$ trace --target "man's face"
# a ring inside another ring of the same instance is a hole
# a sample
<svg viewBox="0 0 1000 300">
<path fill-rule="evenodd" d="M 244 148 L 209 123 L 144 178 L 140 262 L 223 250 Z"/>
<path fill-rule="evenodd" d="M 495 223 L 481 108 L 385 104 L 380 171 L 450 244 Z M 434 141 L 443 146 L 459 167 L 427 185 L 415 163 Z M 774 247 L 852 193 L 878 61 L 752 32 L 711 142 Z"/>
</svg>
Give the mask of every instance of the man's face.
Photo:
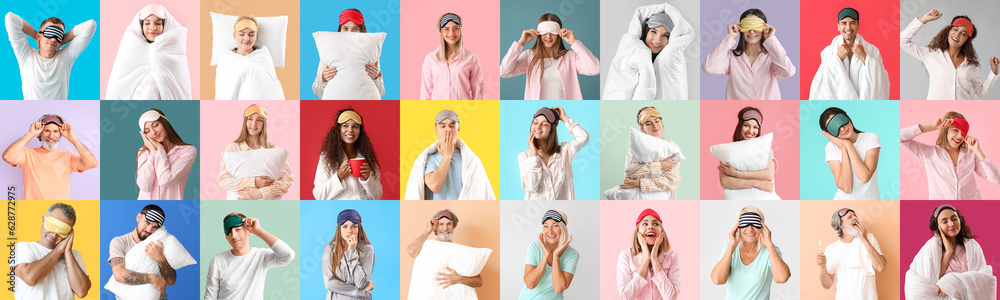
<svg viewBox="0 0 1000 300">
<path fill-rule="evenodd" d="M 451 241 L 453 236 L 454 224 L 451 219 L 445 218 L 438 219 L 436 233 L 437 231 L 437 238 L 441 241 L 447 242 Z"/>
<path fill-rule="evenodd" d="M 447 133 L 451 133 L 452 137 L 456 137 L 460 130 L 459 124 L 449 119 L 445 119 L 440 123 L 436 124 L 435 129 L 436 134 L 437 134 L 439 139 L 443 139 Z"/>
<path fill-rule="evenodd" d="M 54 52 L 59 49 L 62 44 L 57 41 L 57 39 L 45 37 L 42 32 L 46 27 L 51 26 L 56 26 L 64 29 L 65 33 L 65 26 L 60 24 L 56 24 L 51 22 L 46 22 L 38 30 L 36 37 L 40 50 L 50 52 Z"/>
<path fill-rule="evenodd" d="M 42 131 L 39 135 L 39 139 L 42 144 L 42 147 L 48 150 L 52 150 L 57 148 L 61 137 L 60 127 L 56 124 L 50 123 L 51 124 L 44 125 Z"/>
<path fill-rule="evenodd" d="M 248 246 L 249 236 L 249 232 L 242 226 L 239 226 L 231 228 L 230 234 L 226 236 L 227 240 L 233 249 L 236 250 L 242 249 Z"/>
<path fill-rule="evenodd" d="M 53 249 L 56 245 L 64 239 L 57 234 L 49 231 L 45 228 L 44 223 L 45 216 L 43 216 L 41 229 L 40 230 L 40 238 L 39 242 L 45 247 L 49 249 Z M 62 210 L 57 208 L 53 210 L 48 216 L 50 216 L 60 220 L 71 226 L 75 226 L 75 222 L 71 221 L 68 217 L 63 214 Z"/>
<path fill-rule="evenodd" d="M 161 226 L 158 223 L 146 220 L 145 215 L 139 212 L 136 217 L 137 224 L 135 231 L 140 241 L 144 240 L 147 238 Z"/>
<path fill-rule="evenodd" d="M 859 22 L 851 17 L 846 17 L 838 22 L 838 30 L 845 41 L 849 43 L 853 43 L 857 35 L 858 31 L 860 27 Z"/>
</svg>

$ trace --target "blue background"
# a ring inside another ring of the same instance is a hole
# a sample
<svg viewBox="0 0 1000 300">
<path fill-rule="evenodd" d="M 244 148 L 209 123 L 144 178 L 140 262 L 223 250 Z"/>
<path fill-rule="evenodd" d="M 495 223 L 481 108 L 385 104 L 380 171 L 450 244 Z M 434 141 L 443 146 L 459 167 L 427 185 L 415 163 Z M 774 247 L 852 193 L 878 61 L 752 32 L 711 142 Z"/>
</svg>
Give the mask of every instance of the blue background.
<svg viewBox="0 0 1000 300">
<path fill-rule="evenodd" d="M 574 181 L 574 187 L 577 199 L 584 200 L 597 200 L 600 196 L 600 153 L 600 107 L 598 102 L 565 100 L 555 101 L 523 101 L 503 100 L 501 104 L 500 140 L 503 141 L 500 146 L 500 155 L 501 178 L 498 199 L 507 200 L 524 199 L 525 192 L 521 186 L 518 158 L 518 154 L 528 150 L 527 137 L 532 119 L 532 114 L 542 107 L 551 107 L 558 106 L 563 108 L 568 116 L 585 129 L 590 136 L 590 140 L 577 154 L 572 162 Z M 563 121 L 558 126 L 558 132 L 560 143 L 572 141 L 572 136 Z"/>
<path fill-rule="evenodd" d="M 71 71 L 68 98 L 72 100 L 93 100 L 100 99 L 100 29 L 102 25 L 100 18 L 100 2 L 96 0 L 50 0 L 24 1 L 10 0 L 3 2 L 4 9 L 0 9 L 0 14 L 14 12 L 37 30 L 43 20 L 51 16 L 59 17 L 66 25 L 67 31 L 79 24 L 91 19 L 98 23 L 90 43 L 74 63 Z M 5 29 L 4 36 L 0 50 L 0 70 L 5 70 L 7 75 L 0 91 L 0 99 L 9 100 L 19 100 L 24 98 L 21 87 L 19 67 Z M 27 37 L 31 46 L 37 50 L 37 43 L 33 37 Z"/>
<path fill-rule="evenodd" d="M 363 227 L 375 250 L 375 263 L 370 280 L 375 282 L 375 289 L 372 294 L 373 299 L 400 299 L 399 260 L 400 245 L 399 226 L 400 214 L 398 201 L 373 201 L 350 200 L 346 201 L 301 201 L 300 272 L 302 286 L 300 292 L 300 299 L 323 299 L 327 293 L 322 274 L 322 255 L 324 246 L 333 239 L 336 229 L 336 217 L 343 209 L 355 209 L 360 213 Z"/>
<path fill-rule="evenodd" d="M 198 101 L 178 100 L 150 101 L 115 100 L 113 101 L 100 101 L 101 121 L 101 149 L 106 149 L 99 159 L 102 166 L 101 177 L 101 199 L 133 200 L 138 198 L 138 188 L 135 183 L 136 153 L 143 143 L 139 134 L 138 120 L 142 113 L 152 108 L 160 109 L 183 141 L 197 147 L 199 152 L 189 174 L 183 198 L 190 200 L 199 200 L 200 166 L 200 107 Z"/>
<path fill-rule="evenodd" d="M 600 1 L 548 1 L 526 0 L 502 0 L 501 4 L 500 51 L 501 58 L 507 53 L 512 43 L 518 41 L 524 30 L 536 28 L 539 19 L 543 13 L 554 13 L 561 19 L 563 27 L 572 30 L 577 39 L 596 57 L 600 58 Z M 511 78 L 502 78 L 500 82 L 501 86 L 501 99 L 524 99 L 524 89 L 526 82 L 526 75 L 522 74 Z M 584 99 L 596 100 L 600 99 L 600 76 L 593 76 L 577 75 Z M 529 49 L 535 44 L 534 40 L 525 45 L 524 49 Z M 566 48 L 570 50 L 570 45 L 564 43 Z"/>
<path fill-rule="evenodd" d="M 174 235 L 194 258 L 198 261 L 200 246 L 199 237 L 200 213 L 198 201 L 122 201 L 106 200 L 101 202 L 101 224 L 100 228 L 101 252 L 100 286 L 92 287 L 91 292 L 96 288 L 100 290 L 100 299 L 115 299 L 115 295 L 103 287 L 113 275 L 111 266 L 107 262 L 109 258 L 109 243 L 115 237 L 120 236 L 135 230 L 136 224 L 135 217 L 145 205 L 156 204 L 162 208 L 166 216 L 164 224 L 170 234 Z M 177 283 L 173 286 L 167 286 L 166 292 L 171 299 L 197 299 L 199 295 L 199 282 L 201 278 L 198 265 L 203 263 L 199 260 L 198 264 L 188 266 L 177 270 Z"/>
<path fill-rule="evenodd" d="M 379 66 L 383 75 L 385 90 L 384 100 L 399 100 L 400 80 L 400 29 L 400 0 L 394 0 L 354 1 L 349 3 L 337 1 L 301 0 L 300 57 L 301 66 L 300 71 L 300 99 L 305 100 L 316 100 L 320 99 L 312 91 L 312 85 L 316 77 L 316 72 L 320 61 L 318 51 L 312 34 L 317 31 L 337 31 L 339 16 L 344 9 L 354 8 L 360 10 L 364 16 L 365 24 L 369 33 L 383 32 L 387 33 L 382 49 Z"/>
<path fill-rule="evenodd" d="M 897 201 L 900 197 L 900 161 L 899 157 L 900 145 L 897 139 L 899 135 L 899 101 L 880 100 L 876 101 L 800 101 L 800 196 L 802 200 L 817 199 L 831 200 L 837 191 L 830 168 L 825 159 L 825 148 L 829 140 L 821 132 L 818 121 L 819 116 L 826 108 L 834 106 L 843 109 L 851 119 L 859 131 L 877 133 L 881 146 L 877 170 L 879 190 L 881 199 Z"/>
</svg>

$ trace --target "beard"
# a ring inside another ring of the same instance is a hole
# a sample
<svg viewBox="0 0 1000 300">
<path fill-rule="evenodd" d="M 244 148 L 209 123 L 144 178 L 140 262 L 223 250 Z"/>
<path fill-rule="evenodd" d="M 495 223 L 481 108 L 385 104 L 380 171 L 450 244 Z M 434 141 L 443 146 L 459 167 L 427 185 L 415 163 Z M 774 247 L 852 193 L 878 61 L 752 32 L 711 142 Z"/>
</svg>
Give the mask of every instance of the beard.
<svg viewBox="0 0 1000 300">
<path fill-rule="evenodd" d="M 445 242 L 448 242 L 452 240 L 453 235 L 452 231 L 439 231 L 438 230 L 437 235 L 438 240 Z"/>
<path fill-rule="evenodd" d="M 54 150 L 58 148 L 59 140 L 60 139 L 45 138 L 41 138 L 41 145 L 44 149 L 49 150 Z"/>
<path fill-rule="evenodd" d="M 860 232 L 856 227 L 852 226 L 849 226 L 845 228 L 844 232 L 853 236 L 858 237 L 860 236 Z"/>
</svg>

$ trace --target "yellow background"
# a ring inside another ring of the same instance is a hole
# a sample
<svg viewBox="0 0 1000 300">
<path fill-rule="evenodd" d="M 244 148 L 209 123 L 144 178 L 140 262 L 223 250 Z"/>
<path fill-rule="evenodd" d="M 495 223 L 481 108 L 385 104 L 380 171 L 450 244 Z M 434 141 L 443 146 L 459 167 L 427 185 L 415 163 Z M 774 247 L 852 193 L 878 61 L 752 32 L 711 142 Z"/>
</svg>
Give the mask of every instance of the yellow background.
<svg viewBox="0 0 1000 300">
<path fill-rule="evenodd" d="M 12 212 L 16 217 L 14 236 L 16 242 L 26 241 L 31 242 L 38 241 L 43 218 L 48 207 L 57 202 L 61 202 L 72 206 L 75 210 L 77 219 L 73 228 L 75 233 L 72 247 L 80 252 L 83 259 L 84 267 L 91 281 L 91 287 L 86 298 L 81 299 L 100 299 L 101 284 L 100 263 L 101 254 L 100 239 L 100 206 L 99 201 L 93 200 L 58 201 L 16 200 L 13 207 L 7 202 L 8 222 Z M 5 283 L 2 294 L 4 299 L 13 299 L 13 293 L 7 290 L 9 284 Z M 9 222 L 4 231 L 4 242 L 10 242 L 11 235 Z M 9 267 L 5 273 L 10 271 Z"/>
<path fill-rule="evenodd" d="M 500 147 L 499 134 L 499 118 L 500 104 L 498 100 L 489 100 L 457 101 L 447 100 L 433 101 L 405 100 L 400 102 L 400 164 L 401 186 L 400 193 L 401 199 L 405 194 L 409 175 L 417 156 L 438 138 L 434 130 L 434 119 L 438 112 L 445 109 L 450 109 L 456 112 L 460 120 L 459 125 L 461 129 L 457 137 L 464 141 L 480 159 L 486 171 L 495 194 L 499 192 L 499 151 Z"/>
</svg>

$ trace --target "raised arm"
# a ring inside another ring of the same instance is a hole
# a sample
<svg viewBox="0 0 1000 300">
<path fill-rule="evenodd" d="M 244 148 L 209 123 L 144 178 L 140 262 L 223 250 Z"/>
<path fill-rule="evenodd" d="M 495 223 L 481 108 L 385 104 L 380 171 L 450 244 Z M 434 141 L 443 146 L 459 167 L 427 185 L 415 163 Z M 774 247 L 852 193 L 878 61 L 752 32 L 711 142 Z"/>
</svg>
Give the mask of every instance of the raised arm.
<svg viewBox="0 0 1000 300">
<path fill-rule="evenodd" d="M 736 43 L 735 39 L 738 34 L 731 33 L 735 25 L 731 25 L 727 28 L 730 33 L 723 37 L 723 38 L 710 53 L 702 66 L 703 71 L 712 75 L 729 75 L 730 65 L 730 61 L 732 54 L 731 49 Z"/>
<path fill-rule="evenodd" d="M 158 180 L 159 186 L 167 186 L 175 183 L 183 178 L 187 178 L 192 168 L 197 155 L 197 149 L 193 147 L 183 147 L 175 150 L 183 152 L 177 154 L 177 159 L 172 162 L 168 162 L 166 151 L 160 150 L 153 153 L 157 158 L 152 161 L 155 163 L 155 170 Z"/>
<path fill-rule="evenodd" d="M 942 16 L 942 14 L 936 10 L 932 10 L 923 16 L 918 18 L 914 18 L 900 34 L 900 46 L 903 50 L 919 60 L 924 61 L 930 57 L 930 50 L 926 47 L 920 46 L 913 43 L 912 39 L 917 34 L 924 24 L 930 21 L 936 20 Z"/>
<path fill-rule="evenodd" d="M 10 145 L 4 152 L 2 156 L 3 160 L 12 166 L 17 167 L 24 162 L 24 149 L 28 141 L 36 137 L 41 133 L 43 126 L 41 122 L 34 122 L 29 125 L 29 131 L 23 136 Z"/>
<path fill-rule="evenodd" d="M 97 26 L 95 20 L 89 20 L 77 25 L 66 33 L 63 40 L 63 44 L 66 45 L 62 50 L 62 52 L 71 57 L 71 60 L 75 60 L 86 48 L 92 39 Z"/>
<path fill-rule="evenodd" d="M 413 258 L 417 257 L 421 251 L 422 247 L 424 243 L 433 231 L 437 224 L 437 220 L 433 219 L 429 220 L 425 229 L 423 232 L 417 235 L 407 248 L 407 253 Z"/>
<path fill-rule="evenodd" d="M 517 42 L 513 42 L 508 51 L 501 61 L 500 74 L 501 78 L 508 78 L 527 73 L 528 65 L 534 53 L 532 50 L 523 51 L 523 45 Z"/>
<path fill-rule="evenodd" d="M 577 40 L 571 44 L 571 48 L 576 54 L 576 70 L 578 74 L 593 76 L 600 75 L 600 64 L 599 59 L 595 56 L 585 47 L 581 41 Z"/>
<path fill-rule="evenodd" d="M 764 41 L 763 46 L 767 49 L 772 60 L 771 71 L 777 78 L 788 78 L 792 76 L 796 73 L 796 68 L 790 59 L 776 36 L 772 36 Z M 771 30 L 774 30 L 772 26 Z"/>
<path fill-rule="evenodd" d="M 33 50 L 28 41 L 29 37 L 33 39 L 37 36 L 37 30 L 17 15 L 12 12 L 8 12 L 5 17 L 5 23 L 8 37 L 16 57 L 20 59 Z"/>
<path fill-rule="evenodd" d="M 710 274 L 712 281 L 715 285 L 722 285 L 727 283 L 730 272 L 732 257 L 737 247 L 736 243 L 730 243 L 727 247 L 720 259 L 712 270 Z M 734 226 L 732 235 L 736 232 L 737 228 Z"/>
<path fill-rule="evenodd" d="M 338 276 L 340 280 L 334 278 L 334 271 L 331 264 L 332 250 L 332 246 L 328 243 L 323 250 L 323 257 L 322 264 L 323 276 L 326 289 L 331 292 L 340 295 L 357 298 L 370 296 L 370 292 L 364 289 L 364 286 L 358 287 L 359 282 L 355 281 L 353 276 L 349 276 L 343 272 Z M 353 269 L 350 264 L 353 260 L 353 266 L 357 267 L 358 258 L 356 248 L 349 251 L 354 253 L 353 257 L 349 258 L 347 252 L 343 257 L 341 264 L 349 264 L 346 268 L 343 266 L 339 267 L 342 271 L 346 269 Z M 363 283 L 367 285 L 367 275 Z"/>
</svg>

